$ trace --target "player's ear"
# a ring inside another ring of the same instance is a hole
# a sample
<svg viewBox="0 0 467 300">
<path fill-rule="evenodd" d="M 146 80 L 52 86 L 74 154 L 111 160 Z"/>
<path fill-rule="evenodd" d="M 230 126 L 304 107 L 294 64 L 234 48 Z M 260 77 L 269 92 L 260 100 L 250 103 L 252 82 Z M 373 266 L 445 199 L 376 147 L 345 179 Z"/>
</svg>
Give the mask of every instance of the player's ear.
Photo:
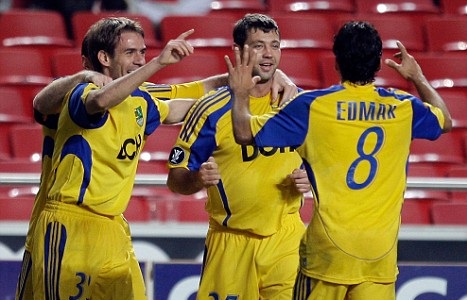
<svg viewBox="0 0 467 300">
<path fill-rule="evenodd" d="M 105 66 L 109 66 L 110 61 L 110 57 L 109 56 L 104 50 L 100 50 L 97 55 L 98 59 L 101 64 L 101 65 Z"/>
</svg>

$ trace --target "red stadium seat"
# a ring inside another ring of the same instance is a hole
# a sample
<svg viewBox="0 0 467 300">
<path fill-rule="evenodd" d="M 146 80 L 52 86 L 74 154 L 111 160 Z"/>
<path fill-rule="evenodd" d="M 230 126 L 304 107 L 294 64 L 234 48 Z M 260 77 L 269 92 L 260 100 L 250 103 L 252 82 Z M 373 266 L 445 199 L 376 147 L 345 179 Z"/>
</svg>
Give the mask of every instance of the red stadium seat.
<svg viewBox="0 0 467 300">
<path fill-rule="evenodd" d="M 175 38 L 182 33 L 190 29 L 194 29 L 196 31 L 186 39 L 196 49 L 205 47 L 214 48 L 220 48 L 221 50 L 230 49 L 233 44 L 232 33 L 234 25 L 238 19 L 232 15 L 213 15 L 208 17 L 197 15 L 192 16 L 182 15 L 172 15 L 162 18 L 160 25 L 160 30 L 162 42 L 165 44 L 171 39 Z"/>
<path fill-rule="evenodd" d="M 215 51 L 212 51 L 204 49 L 197 49 L 195 53 L 183 59 L 181 62 L 167 66 L 163 69 L 152 76 L 148 81 L 156 83 L 163 83 L 170 84 L 183 83 L 203 79 L 207 77 L 228 72 L 224 57 Z M 225 54 L 230 54 L 230 51 Z"/>
<path fill-rule="evenodd" d="M 412 18 L 405 15 L 392 14 L 386 15 L 379 15 L 368 13 L 360 13 L 347 17 L 335 18 L 336 31 L 347 21 L 356 20 L 362 20 L 367 21 L 374 25 L 381 37 L 383 45 L 383 55 L 386 57 L 392 57 L 394 53 L 399 52 L 396 41 L 401 41 L 404 46 L 411 52 L 422 52 L 426 51 L 425 38 L 423 23 L 418 22 Z"/>
<path fill-rule="evenodd" d="M 422 55 L 418 54 L 416 58 L 426 77 L 434 88 L 439 89 L 459 90 L 466 93 L 467 89 L 467 60 L 465 57 L 457 55 L 452 55 L 426 54 Z"/>
<path fill-rule="evenodd" d="M 8 122 L 13 123 L 33 123 L 32 112 L 32 101 L 25 100 L 20 90 L 14 87 L 2 86 L 0 84 L 0 123 L 4 123 Z"/>
<path fill-rule="evenodd" d="M 148 202 L 143 198 L 135 196 L 133 196 L 130 200 L 126 210 L 125 209 L 124 215 L 126 219 L 130 222 L 146 222 L 150 221 L 150 212 Z"/>
<path fill-rule="evenodd" d="M 333 53 L 329 51 L 332 49 L 334 29 L 332 24 L 329 19 L 324 16 L 318 15 L 300 15 L 294 16 L 288 15 L 279 15 L 274 18 L 280 28 L 282 48 L 284 49 L 289 48 L 301 48 L 309 50 L 319 50 L 325 53 Z"/>
<path fill-rule="evenodd" d="M 5 221 L 29 221 L 34 201 L 34 196 L 26 197 L 14 197 L 2 196 L 0 199 L 0 220 Z"/>
<path fill-rule="evenodd" d="M 444 100 L 450 112 L 453 123 L 453 129 L 456 130 L 467 133 L 467 115 L 463 112 L 467 106 L 467 94 L 459 91 L 451 91 L 448 89 L 437 90 Z"/>
<path fill-rule="evenodd" d="M 0 16 L 0 39 L 2 47 L 27 48 L 33 48 L 41 52 L 47 59 L 56 51 L 70 48 L 74 46 L 74 42 L 68 37 L 65 23 L 63 17 L 59 12 L 50 10 L 13 9 L 3 12 Z"/>
<path fill-rule="evenodd" d="M 155 28 L 151 21 L 147 16 L 140 14 L 126 12 L 116 11 L 102 11 L 98 12 L 86 11 L 78 11 L 73 14 L 71 22 L 72 26 L 73 38 L 78 48 L 82 46 L 81 45 L 83 38 L 90 27 L 92 25 L 99 20 L 103 18 L 110 17 L 127 17 L 134 20 L 138 21 L 144 29 L 146 46 L 149 48 L 161 48 L 161 43 L 157 38 Z"/>
<path fill-rule="evenodd" d="M 383 64 L 380 71 L 376 74 L 375 81 L 375 85 L 390 88 L 396 88 L 404 90 L 409 90 L 409 83 L 393 69 Z M 339 83 L 340 79 L 339 75 L 335 68 L 335 57 L 332 55 L 325 55 L 320 58 L 320 68 L 323 80 L 323 85 L 328 86 Z"/>
<path fill-rule="evenodd" d="M 444 15 L 467 15 L 467 3 L 463 0 L 440 0 Z"/>
<path fill-rule="evenodd" d="M 430 0 L 409 0 L 411 1 L 403 0 L 355 0 L 357 7 L 357 11 L 360 13 L 368 13 L 380 15 L 387 15 L 391 14 L 404 15 L 411 17 L 421 22 L 427 18 L 441 14 L 440 8 L 434 4 L 434 1 Z"/>
<path fill-rule="evenodd" d="M 329 17 L 333 17 L 345 15 L 350 15 L 356 12 L 356 8 L 353 0 L 327 0 L 323 1 L 317 0 L 307 0 L 303 1 L 291 0 L 272 0 L 268 2 L 269 10 L 272 15 L 277 16 L 285 14 L 311 14 L 316 13 L 325 15 Z"/>
<path fill-rule="evenodd" d="M 431 18 L 425 21 L 425 25 L 429 51 L 440 53 L 448 52 L 452 54 L 457 53 L 465 59 L 467 52 L 467 17 L 451 17 L 437 18 Z"/>
<path fill-rule="evenodd" d="M 436 167 L 436 165 L 432 164 L 424 164 L 424 165 L 414 163 L 416 164 L 409 164 L 408 169 L 408 177 L 442 177 L 446 176 L 446 172 L 442 169 Z"/>
<path fill-rule="evenodd" d="M 242 17 L 247 13 L 266 13 L 266 6 L 263 0 L 217 0 L 211 2 L 211 11 L 209 12 L 209 16 L 218 15 L 216 14 L 224 15 L 228 15 L 233 16 L 238 19 Z"/>
<path fill-rule="evenodd" d="M 435 190 L 418 190 L 408 189 L 405 194 L 404 197 L 405 200 L 402 208 L 402 212 L 401 216 L 402 220 L 402 224 L 428 224 L 432 223 L 431 215 L 431 208 L 434 203 L 445 202 L 449 200 L 447 192 Z"/>
<path fill-rule="evenodd" d="M 450 203 L 434 203 L 431 211 L 434 225 L 467 225 L 467 202 L 463 203 L 459 202 L 452 202 Z"/>
<path fill-rule="evenodd" d="M 13 155 L 14 159 L 27 159 L 33 162 L 40 162 L 42 159 L 42 147 L 43 142 L 42 127 L 36 123 L 32 123 L 30 124 L 24 124 L 12 126 L 10 130 L 10 138 Z"/>
<path fill-rule="evenodd" d="M 409 162 L 412 164 L 433 164 L 438 168 L 444 172 L 446 172 L 449 167 L 456 165 L 460 165 L 464 164 L 464 153 L 461 139 L 456 135 L 449 133 L 442 135 L 438 140 L 433 141 L 418 139 L 414 140 L 411 145 L 411 151 L 409 157 Z"/>
<path fill-rule="evenodd" d="M 209 219 L 208 213 L 205 210 L 205 205 L 206 199 L 193 199 L 185 198 L 179 200 L 177 206 L 178 204 L 178 219 L 180 222 L 199 223 L 208 223 Z"/>
<path fill-rule="evenodd" d="M 52 59 L 52 72 L 54 77 L 62 77 L 68 75 L 70 75 L 83 70 L 83 66 L 81 56 L 81 50 L 77 48 L 73 48 L 73 49 L 61 51 L 53 54 Z"/>
<path fill-rule="evenodd" d="M 40 174 L 42 167 L 41 163 L 39 162 L 32 163 L 29 159 L 15 159 L 11 158 L 7 160 L 0 160 L 0 173 L 31 173 Z"/>
<path fill-rule="evenodd" d="M 319 63 L 319 55 L 314 55 L 305 50 L 288 51 L 291 49 L 284 49 L 282 52 L 279 68 L 299 87 L 305 89 L 312 89 L 321 88 L 322 84 Z"/>
<path fill-rule="evenodd" d="M 0 86 L 13 87 L 18 89 L 22 95 L 23 98 L 30 106 L 37 91 L 45 86 L 53 80 L 50 63 L 48 59 L 45 58 L 39 50 L 28 48 L 12 48 L 0 47 L 0 65 L 2 66 L 0 69 Z M 32 109 L 30 113 L 32 118 Z"/>
</svg>

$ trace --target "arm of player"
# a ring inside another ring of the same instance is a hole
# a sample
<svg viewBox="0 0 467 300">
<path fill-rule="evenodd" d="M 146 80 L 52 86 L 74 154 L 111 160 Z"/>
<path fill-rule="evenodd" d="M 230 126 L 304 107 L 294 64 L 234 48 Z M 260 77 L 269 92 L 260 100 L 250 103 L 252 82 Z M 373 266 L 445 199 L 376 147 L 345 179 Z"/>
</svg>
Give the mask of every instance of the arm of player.
<svg viewBox="0 0 467 300">
<path fill-rule="evenodd" d="M 401 61 L 397 64 L 394 60 L 388 59 L 385 60 L 386 65 L 396 70 L 400 75 L 414 84 L 421 99 L 421 100 L 441 109 L 445 120 L 443 128 L 443 132 L 449 132 L 452 128 L 452 120 L 448 109 L 444 101 L 437 91 L 432 87 L 424 75 L 421 68 L 414 57 L 408 53 L 404 45 L 398 41 L 397 44 L 400 51 L 393 56 Z"/>
<path fill-rule="evenodd" d="M 195 99 L 174 99 L 170 101 L 167 101 L 169 108 L 169 113 L 165 120 L 162 122 L 165 124 L 170 124 L 182 122 L 191 107 L 196 101 Z"/>
<path fill-rule="evenodd" d="M 192 29 L 181 34 L 177 39 L 169 41 L 158 57 L 153 58 L 147 63 L 135 71 L 130 73 L 115 80 L 101 89 L 95 90 L 90 92 L 86 100 L 86 111 L 91 114 L 101 113 L 119 104 L 123 101 L 136 89 L 144 82 L 150 78 L 154 74 L 165 66 L 179 62 L 185 57 L 193 53 L 193 48 L 185 39 L 195 31 Z"/>
<path fill-rule="evenodd" d="M 278 69 L 274 74 L 272 86 L 272 103 L 277 102 L 281 94 L 283 94 L 278 103 L 278 106 L 297 95 L 298 91 L 297 87 L 286 74 L 282 71 Z M 228 79 L 228 73 L 211 76 L 202 80 L 201 79 L 205 93 L 220 87 L 225 86 L 229 84 Z"/>
<path fill-rule="evenodd" d="M 112 78 L 100 73 L 88 70 L 84 70 L 74 74 L 56 79 L 41 90 L 35 97 L 33 101 L 33 108 L 44 115 L 48 115 L 55 114 L 60 112 L 63 100 L 67 92 L 68 92 L 78 84 L 82 82 L 91 82 L 100 87 L 111 82 Z"/>
<path fill-rule="evenodd" d="M 306 193 L 310 192 L 311 188 L 311 187 L 307 174 L 306 170 L 302 169 L 295 169 L 292 173 L 287 176 L 293 181 L 298 192 L 305 194 Z"/>
<path fill-rule="evenodd" d="M 254 141 L 250 123 L 251 115 L 249 108 L 249 98 L 250 92 L 260 79 L 260 76 L 252 76 L 252 70 L 256 60 L 256 55 L 250 55 L 248 45 L 244 45 L 243 55 L 238 47 L 234 47 L 236 65 L 234 67 L 228 56 L 225 56 L 225 60 L 227 64 L 229 75 L 229 85 L 234 95 L 232 98 L 232 121 L 235 140 L 238 144 L 244 145 L 253 144 Z"/>
<path fill-rule="evenodd" d="M 199 171 L 191 171 L 184 168 L 174 168 L 170 169 L 167 181 L 167 185 L 171 191 L 177 193 L 186 195 L 193 194 L 201 190 L 218 184 L 220 179 L 220 174 L 218 168 L 218 166 L 213 157 L 209 157 L 209 159 L 201 165 Z"/>
<path fill-rule="evenodd" d="M 219 87 L 228 85 L 228 75 L 226 72 L 225 74 L 221 74 L 208 77 L 200 81 L 203 85 L 204 91 L 206 93 Z"/>
<path fill-rule="evenodd" d="M 285 102 L 291 99 L 299 93 L 297 87 L 285 73 L 278 68 L 274 74 L 272 88 L 272 103 L 278 102 L 277 105 L 279 106 Z M 280 93 L 282 95 L 280 98 Z"/>
</svg>

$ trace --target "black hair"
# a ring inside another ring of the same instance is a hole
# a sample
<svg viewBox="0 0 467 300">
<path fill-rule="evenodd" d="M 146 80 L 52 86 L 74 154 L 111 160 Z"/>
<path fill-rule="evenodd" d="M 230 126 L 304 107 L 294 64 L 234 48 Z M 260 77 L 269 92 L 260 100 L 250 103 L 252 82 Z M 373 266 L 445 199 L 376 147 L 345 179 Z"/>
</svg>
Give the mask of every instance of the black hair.
<svg viewBox="0 0 467 300">
<path fill-rule="evenodd" d="M 372 24 L 364 21 L 351 21 L 344 24 L 340 29 L 334 38 L 333 50 L 340 73 L 342 82 L 347 81 L 359 84 L 367 84 L 373 82 L 376 74 L 379 70 L 381 65 L 382 47 L 382 42 L 379 34 Z"/>
<path fill-rule="evenodd" d="M 263 14 L 256 14 L 247 14 L 235 24 L 233 31 L 233 37 L 234 43 L 238 45 L 242 48 L 245 44 L 250 30 L 261 30 L 266 33 L 270 32 L 272 30 L 276 31 L 280 38 L 279 29 L 277 23 L 272 18 L 268 16 Z"/>
</svg>

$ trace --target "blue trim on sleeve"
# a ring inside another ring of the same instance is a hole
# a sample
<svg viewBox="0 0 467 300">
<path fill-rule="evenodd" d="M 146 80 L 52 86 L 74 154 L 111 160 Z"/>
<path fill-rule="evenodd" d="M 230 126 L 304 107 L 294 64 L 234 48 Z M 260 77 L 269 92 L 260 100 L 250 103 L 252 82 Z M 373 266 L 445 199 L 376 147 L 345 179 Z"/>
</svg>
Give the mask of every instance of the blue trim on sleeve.
<svg viewBox="0 0 467 300">
<path fill-rule="evenodd" d="M 68 106 L 69 114 L 72 120 L 78 125 L 83 128 L 88 129 L 99 128 L 105 123 L 108 118 L 108 112 L 105 112 L 102 116 L 101 114 L 91 115 L 88 114 L 85 107 L 85 103 L 81 100 L 85 87 L 90 83 L 80 83 L 72 92 L 69 101 Z"/>
</svg>

